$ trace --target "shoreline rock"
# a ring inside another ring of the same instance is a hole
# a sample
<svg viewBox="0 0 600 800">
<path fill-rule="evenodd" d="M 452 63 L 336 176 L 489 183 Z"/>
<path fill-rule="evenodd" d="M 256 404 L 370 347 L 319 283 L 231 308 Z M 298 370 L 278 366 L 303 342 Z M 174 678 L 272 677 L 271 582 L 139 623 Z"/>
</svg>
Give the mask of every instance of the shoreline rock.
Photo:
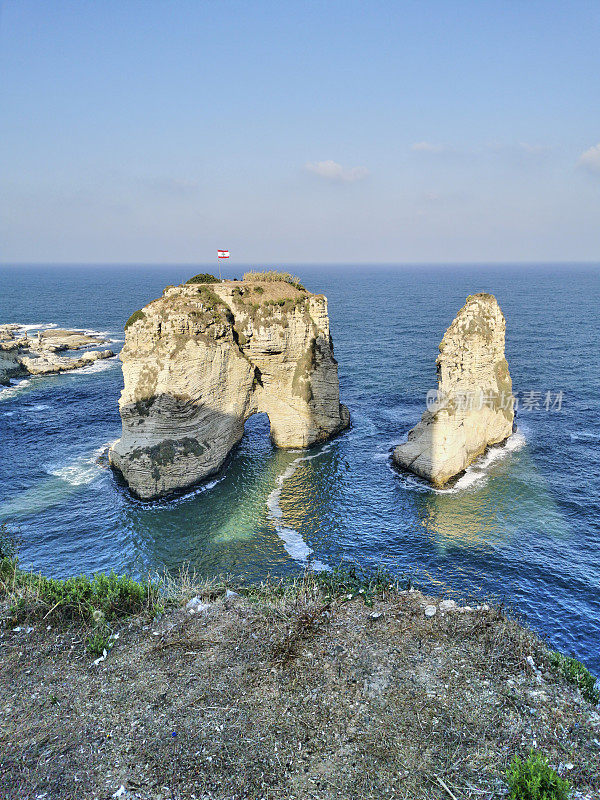
<svg viewBox="0 0 600 800">
<path fill-rule="evenodd" d="M 440 352 L 436 362 L 438 375 L 438 389 L 434 397 L 428 396 L 428 409 L 424 412 L 421 420 L 408 434 L 408 440 L 394 449 L 392 459 L 396 466 L 409 470 L 428 480 L 436 487 L 442 487 L 451 479 L 460 474 L 490 446 L 504 442 L 512 434 L 514 419 L 512 385 L 504 350 L 505 342 L 505 319 L 495 297 L 490 294 L 482 293 L 469 296 L 465 304 L 447 330 L 439 347 Z"/>
<path fill-rule="evenodd" d="M 122 475 L 132 492 L 145 500 L 190 487 L 218 471 L 243 435 L 245 421 L 255 413 L 268 413 L 273 443 L 281 448 L 305 448 L 328 439 L 349 425 L 349 413 L 339 400 L 339 386 L 325 298 L 284 281 L 247 280 L 182 285 L 165 289 L 164 295 L 133 314 L 126 327 L 126 340 L 120 356 L 123 364 L 124 388 L 119 404 L 123 427 L 121 439 L 109 450 L 110 464 Z"/>
<path fill-rule="evenodd" d="M 56 356 L 56 352 L 74 352 L 95 346 L 107 344 L 108 340 L 101 337 L 87 334 L 81 330 L 55 329 L 41 331 L 34 337 L 28 336 L 27 330 L 17 324 L 0 325 L 0 385 L 8 385 L 11 379 L 28 375 L 43 375 L 59 373 L 81 368 L 101 359 L 109 358 L 115 355 L 112 350 L 90 350 L 78 356 Z M 24 335 L 15 335 L 22 331 Z"/>
</svg>

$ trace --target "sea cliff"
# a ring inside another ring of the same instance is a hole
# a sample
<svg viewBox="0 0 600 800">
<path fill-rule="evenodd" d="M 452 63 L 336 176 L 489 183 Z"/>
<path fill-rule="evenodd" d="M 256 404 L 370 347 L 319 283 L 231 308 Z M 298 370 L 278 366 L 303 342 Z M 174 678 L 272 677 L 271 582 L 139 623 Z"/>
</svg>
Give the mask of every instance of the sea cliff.
<svg viewBox="0 0 600 800">
<path fill-rule="evenodd" d="M 516 754 L 526 759 L 532 747 L 548 758 L 553 768 L 573 786 L 572 800 L 595 800 L 600 794 L 600 718 L 592 676 L 579 664 L 552 651 L 534 634 L 496 607 L 428 596 L 379 572 L 363 577 L 353 569 L 302 575 L 293 580 L 244 587 L 218 579 L 202 581 L 187 572 L 158 588 L 114 576 L 52 583 L 38 575 L 14 574 L 10 560 L 0 563 L 0 796 L 5 800 L 120 798 L 127 800 L 238 800 L 267 797 L 272 800 L 400 798 L 506 798 L 506 770 Z"/>
</svg>

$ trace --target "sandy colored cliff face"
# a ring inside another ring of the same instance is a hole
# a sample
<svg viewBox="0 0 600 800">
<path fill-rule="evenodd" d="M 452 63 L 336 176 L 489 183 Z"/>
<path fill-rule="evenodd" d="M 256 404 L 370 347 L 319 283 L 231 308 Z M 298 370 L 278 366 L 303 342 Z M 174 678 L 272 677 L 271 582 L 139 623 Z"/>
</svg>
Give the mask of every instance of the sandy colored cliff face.
<svg viewBox="0 0 600 800">
<path fill-rule="evenodd" d="M 242 438 L 245 420 L 258 411 L 268 413 L 273 442 L 280 447 L 306 447 L 323 440 L 348 425 L 348 411 L 339 403 L 339 384 L 330 336 L 326 299 L 300 290 L 285 282 L 255 283 L 229 281 L 215 284 L 194 284 L 166 288 L 163 297 L 148 304 L 126 330 L 126 341 L 121 354 L 125 385 L 119 404 L 123 425 L 122 438 L 112 447 L 109 458 L 136 495 L 147 499 L 189 486 L 219 470 L 234 445 Z"/>
<path fill-rule="evenodd" d="M 488 294 L 470 295 L 444 335 L 437 360 L 438 376 L 438 402 L 425 411 L 419 424 L 409 432 L 407 442 L 397 447 L 392 454 L 394 463 L 427 479 L 437 486 L 442 486 L 450 479 L 459 474 L 490 445 L 501 443 L 510 436 L 513 427 L 512 384 L 504 352 L 505 338 L 505 319 L 495 298 Z"/>
</svg>

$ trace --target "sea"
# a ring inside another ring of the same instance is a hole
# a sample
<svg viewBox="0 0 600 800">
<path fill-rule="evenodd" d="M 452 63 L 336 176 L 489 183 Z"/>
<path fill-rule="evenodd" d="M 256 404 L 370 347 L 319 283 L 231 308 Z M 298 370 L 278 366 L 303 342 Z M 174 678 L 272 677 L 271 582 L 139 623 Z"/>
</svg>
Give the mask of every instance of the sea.
<svg viewBox="0 0 600 800">
<path fill-rule="evenodd" d="M 268 417 L 257 414 L 246 423 L 245 436 L 222 473 L 180 496 L 144 503 L 132 497 L 106 466 L 106 448 L 121 435 L 117 403 L 123 382 L 119 358 L 103 360 L 69 374 L 16 380 L 0 391 L 0 522 L 17 538 L 22 566 L 56 577 L 110 571 L 145 576 L 189 566 L 202 576 L 224 574 L 246 582 L 301 572 L 307 565 L 319 570 L 354 563 L 366 569 L 381 567 L 427 591 L 472 603 L 491 601 L 505 604 L 555 647 L 583 661 L 597 676 L 600 670 L 600 265 L 375 266 L 365 265 L 289 267 L 310 290 L 327 295 L 342 400 L 351 411 L 352 427 L 331 441 L 308 451 L 280 451 L 270 442 Z M 390 451 L 421 418 L 428 390 L 436 387 L 435 362 L 441 337 L 470 293 L 489 291 L 497 297 L 507 320 L 506 352 L 518 406 L 516 431 L 504 446 L 489 450 L 450 489 L 436 490 L 391 466 Z M 179 283 L 211 266 L 78 265 L 0 267 L 0 323 L 19 323 L 32 332 L 57 325 L 102 333 L 117 354 L 124 340 L 124 323 L 132 312 L 160 295 L 165 285 Z M 228 276 L 239 278 L 246 267 L 231 265 Z"/>
</svg>

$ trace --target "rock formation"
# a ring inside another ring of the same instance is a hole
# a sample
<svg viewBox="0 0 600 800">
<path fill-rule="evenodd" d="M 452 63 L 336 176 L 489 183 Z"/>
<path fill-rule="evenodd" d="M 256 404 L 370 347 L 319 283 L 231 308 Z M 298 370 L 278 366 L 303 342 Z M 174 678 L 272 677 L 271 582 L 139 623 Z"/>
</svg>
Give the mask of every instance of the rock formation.
<svg viewBox="0 0 600 800">
<path fill-rule="evenodd" d="M 339 401 L 338 375 L 329 328 L 326 298 L 285 281 L 246 280 L 188 284 L 166 288 L 162 296 L 131 316 L 126 326 L 126 341 L 120 356 L 123 363 L 124 387 L 119 404 L 122 421 L 122 438 L 109 450 L 110 463 L 122 474 L 132 491 L 141 498 L 152 498 L 189 486 L 220 470 L 232 448 L 242 439 L 245 421 L 254 413 L 266 412 L 270 421 L 272 441 L 281 448 L 304 448 L 326 439 L 348 425 L 349 413 Z"/>
<path fill-rule="evenodd" d="M 513 429 L 513 413 L 512 385 L 504 350 L 505 340 L 505 319 L 495 298 L 491 294 L 470 295 L 442 339 L 437 360 L 438 390 L 418 425 L 409 432 L 407 442 L 396 447 L 393 453 L 393 461 L 397 466 L 408 469 L 439 487 L 461 472 L 490 445 L 501 443 L 509 437 Z"/>
<path fill-rule="evenodd" d="M 0 384 L 6 384 L 13 378 L 29 374 L 36 375 L 44 375 L 74 370 L 99 360 L 114 356 L 114 352 L 108 349 L 89 351 L 77 356 L 56 356 L 55 353 L 61 351 L 75 351 L 94 346 L 104 345 L 108 341 L 100 337 L 86 334 L 82 331 L 55 329 L 40 332 L 34 338 L 28 337 L 26 332 L 19 324 L 0 325 Z"/>
</svg>

